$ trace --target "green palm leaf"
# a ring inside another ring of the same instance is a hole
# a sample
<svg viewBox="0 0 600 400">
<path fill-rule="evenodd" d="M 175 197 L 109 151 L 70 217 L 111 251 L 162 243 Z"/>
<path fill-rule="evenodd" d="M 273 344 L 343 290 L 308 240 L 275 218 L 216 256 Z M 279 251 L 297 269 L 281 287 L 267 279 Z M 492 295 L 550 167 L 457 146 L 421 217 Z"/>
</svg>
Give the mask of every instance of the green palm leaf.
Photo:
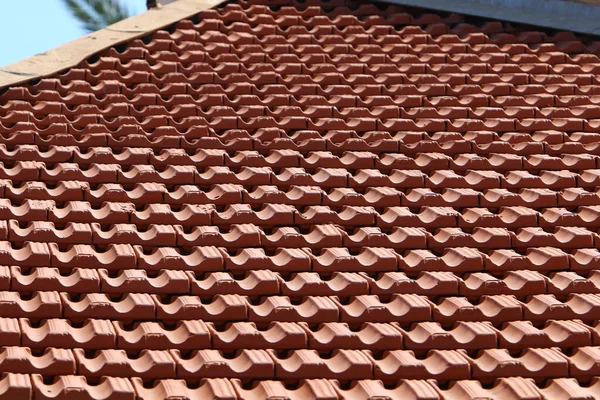
<svg viewBox="0 0 600 400">
<path fill-rule="evenodd" d="M 131 15 L 129 11 L 119 0 L 63 0 L 64 4 L 87 32 L 93 32 L 101 29 L 107 26 L 127 18 Z"/>
</svg>

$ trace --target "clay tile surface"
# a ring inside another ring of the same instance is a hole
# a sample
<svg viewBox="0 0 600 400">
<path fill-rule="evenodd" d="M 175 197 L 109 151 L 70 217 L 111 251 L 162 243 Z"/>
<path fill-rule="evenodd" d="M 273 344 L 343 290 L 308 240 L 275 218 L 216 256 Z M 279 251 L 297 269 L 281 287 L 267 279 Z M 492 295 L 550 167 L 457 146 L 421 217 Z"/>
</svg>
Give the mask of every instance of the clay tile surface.
<svg viewBox="0 0 600 400">
<path fill-rule="evenodd" d="M 349 0 L 287 0 L 179 1 L 139 17 L 162 22 L 139 33 L 137 26 L 98 32 L 115 38 L 71 64 L 33 78 L 29 70 L 0 70 L 0 108 L 0 398 L 15 399 L 431 400 L 494 399 L 600 399 L 600 197 L 600 41 L 577 34 L 391 4 Z"/>
</svg>

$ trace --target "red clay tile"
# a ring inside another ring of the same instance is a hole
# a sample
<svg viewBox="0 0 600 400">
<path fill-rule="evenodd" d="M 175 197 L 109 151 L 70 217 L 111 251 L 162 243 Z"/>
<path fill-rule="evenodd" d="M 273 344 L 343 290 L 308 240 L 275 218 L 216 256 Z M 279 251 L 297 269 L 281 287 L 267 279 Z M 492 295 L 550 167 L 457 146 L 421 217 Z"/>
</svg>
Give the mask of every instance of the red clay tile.
<svg viewBox="0 0 600 400">
<path fill-rule="evenodd" d="M 597 375 L 598 363 L 598 357 L 599 355 L 597 347 L 582 347 L 575 350 L 569 358 L 568 356 L 569 368 L 569 376 L 581 379 L 590 378 Z"/>
<path fill-rule="evenodd" d="M 81 349 L 74 349 L 73 352 L 76 360 L 78 373 L 88 378 L 105 376 L 124 377 L 140 376 L 147 379 L 160 378 L 174 378 L 176 374 L 175 371 L 175 362 L 166 350 L 141 350 L 137 356 L 126 355 L 125 350 L 109 349 L 98 350 L 90 354 Z"/>
<path fill-rule="evenodd" d="M 550 380 L 550 383 L 545 387 L 540 389 L 540 392 L 547 398 L 563 399 L 570 398 L 577 396 L 585 398 L 586 397 L 592 398 L 597 395 L 598 387 L 596 379 L 593 379 L 591 386 L 580 386 L 576 379 L 572 378 L 559 378 Z"/>
<path fill-rule="evenodd" d="M 398 256 L 393 250 L 384 248 L 366 248 L 357 255 L 352 255 L 347 248 L 331 248 L 323 249 L 319 255 L 311 256 L 312 270 L 319 272 L 335 271 L 348 272 L 370 271 L 374 272 L 389 271 L 395 271 L 398 267 Z"/>
<path fill-rule="evenodd" d="M 257 304 L 250 304 L 248 318 L 251 322 L 264 323 L 274 321 L 289 322 L 304 321 L 312 323 L 338 321 L 339 308 L 335 301 L 328 297 L 308 297 L 302 298 L 301 302 L 296 303 L 292 303 L 289 297 L 285 296 L 272 296 L 261 299 Z"/>
<path fill-rule="evenodd" d="M 66 293 L 61 293 L 60 298 L 64 310 L 63 312 L 65 317 L 76 321 L 81 321 L 90 318 L 125 320 L 137 319 L 138 318 L 153 319 L 155 315 L 155 305 L 150 295 L 143 293 L 124 294 L 114 300 L 102 293 L 91 293 L 79 295 L 70 295 Z M 133 318 L 134 314 L 137 318 Z"/>
<path fill-rule="evenodd" d="M 505 348 L 550 347 L 554 346 L 564 348 L 590 345 L 592 340 L 590 328 L 579 320 L 569 321 L 561 321 L 549 320 L 542 329 L 535 328 L 530 321 L 515 321 L 509 322 L 499 334 L 500 345 Z"/>
<path fill-rule="evenodd" d="M 404 322 L 425 321 L 430 320 L 433 306 L 425 297 L 412 294 L 392 294 L 390 301 L 382 302 L 378 296 L 372 295 L 363 295 L 354 297 L 349 300 L 347 304 L 337 303 L 340 309 L 341 321 L 353 324 L 368 322 Z"/>
<path fill-rule="evenodd" d="M 444 272 L 448 271 L 461 273 L 465 272 L 482 270 L 484 265 L 485 255 L 474 249 L 466 248 L 448 248 L 441 257 L 436 256 L 428 250 L 410 250 L 405 253 L 400 265 L 400 269 L 406 268 L 406 272 L 419 271 L 417 272 L 428 271 Z"/>
<path fill-rule="evenodd" d="M 335 350 L 330 357 L 325 359 L 320 356 L 316 350 L 301 349 L 303 350 L 293 350 L 285 354 L 279 354 L 274 351 L 269 352 L 275 363 L 275 376 L 283 380 L 290 379 L 309 379 L 322 378 L 331 379 L 342 376 L 345 379 L 351 379 L 368 378 L 372 374 L 373 366 L 372 362 L 365 353 L 359 350 Z"/>
<path fill-rule="evenodd" d="M 117 322 L 113 322 L 114 328 L 116 335 L 116 347 L 120 349 L 130 350 L 157 349 L 163 350 L 174 348 L 188 350 L 195 348 L 202 347 L 207 348 L 211 346 L 209 328 L 203 321 L 182 321 L 172 326 L 167 326 L 159 322 L 149 322 L 151 321 L 129 323 Z"/>
<path fill-rule="evenodd" d="M 58 268 L 41 267 L 37 268 L 31 268 L 23 270 L 21 267 L 13 266 L 10 273 L 11 277 L 11 286 L 13 290 L 22 291 L 34 291 L 38 290 L 47 291 L 57 291 L 75 293 L 99 291 L 99 275 L 96 270 L 76 268 L 70 270 L 68 276 L 61 275 Z"/>
<path fill-rule="evenodd" d="M 23 374 L 5 373 L 0 380 L 0 396 L 17 400 L 32 398 L 32 386 L 30 376 Z"/>
<path fill-rule="evenodd" d="M 135 377 L 130 379 L 135 391 L 135 398 L 139 398 L 145 400 L 157 398 L 183 397 L 192 400 L 197 400 L 207 398 L 221 398 L 225 400 L 235 400 L 238 398 L 234 389 L 229 380 L 221 378 L 209 379 L 202 379 L 198 387 L 189 387 L 183 379 L 167 379 L 157 380 L 155 384 L 150 386 L 145 385 L 142 379 L 138 377 Z"/>
<path fill-rule="evenodd" d="M 549 319 L 565 320 L 579 317 L 580 318 L 584 316 L 580 315 L 576 316 L 572 309 L 570 309 L 569 305 L 557 300 L 554 295 L 544 294 L 536 294 L 527 299 L 527 301 L 524 305 L 524 317 L 528 320 L 535 322 L 541 321 L 545 321 Z"/>
<path fill-rule="evenodd" d="M 327 247 L 341 247 L 345 232 L 341 230 L 335 225 L 331 224 L 325 225 L 317 225 L 313 226 L 308 234 L 301 234 L 295 227 L 282 227 L 274 228 L 270 235 L 261 231 L 261 243 L 266 247 L 272 248 L 285 247 L 311 248 L 316 249 Z"/>
<path fill-rule="evenodd" d="M 540 380 L 557 377 L 565 377 L 569 375 L 569 360 L 557 349 L 553 348 L 545 349 L 530 348 L 523 351 L 520 357 L 514 357 L 509 354 L 508 350 L 504 349 L 485 349 L 475 358 L 471 360 L 473 378 L 484 381 L 490 381 L 502 377 L 518 376 Z"/>
<path fill-rule="evenodd" d="M 570 265 L 570 269 L 576 271 L 589 271 L 597 268 L 600 264 L 600 253 L 597 249 L 593 248 L 585 248 L 583 249 L 575 249 L 570 255 L 569 259 Z"/>
<path fill-rule="evenodd" d="M 4 305 L 2 315 L 4 317 L 44 318 L 58 318 L 62 317 L 62 307 L 61 300 L 58 293 L 53 291 L 48 291 L 34 292 L 26 296 L 19 292 L 10 292 L 4 291 L 0 293 L 0 299 Z"/>
<path fill-rule="evenodd" d="M 152 296 L 153 305 L 156 305 L 156 318 L 160 321 L 189 320 L 200 319 L 206 321 L 218 321 L 222 322 L 227 321 L 243 320 L 247 318 L 248 312 L 248 305 L 244 298 L 238 295 L 217 295 L 212 298 L 210 302 L 202 302 L 199 297 L 186 295 L 179 296 L 159 297 L 157 294 Z M 148 318 L 152 320 L 155 316 Z"/>
<path fill-rule="evenodd" d="M 54 348 L 46 348 L 41 354 L 33 353 L 30 348 L 11 346 L 7 346 L 0 349 L 0 361 L 3 371 L 28 374 L 37 373 L 47 376 L 62 375 L 67 375 L 75 373 L 76 369 L 76 363 L 73 354 L 71 350 Z"/>
<path fill-rule="evenodd" d="M 51 265 L 59 269 L 65 269 L 72 268 L 76 265 L 85 263 L 87 267 L 94 268 L 105 268 L 111 270 L 127 268 L 135 268 L 137 262 L 136 255 L 133 247 L 127 244 L 109 244 L 106 249 L 98 251 L 94 246 L 78 244 L 62 250 L 56 243 L 50 243 L 49 247 L 51 255 Z"/>
<path fill-rule="evenodd" d="M 416 285 L 415 293 L 428 296 L 441 295 L 455 295 L 459 293 L 459 288 L 460 280 L 456 275 L 451 272 L 427 271 L 420 273 L 415 281 Z"/>
<path fill-rule="evenodd" d="M 62 319 L 53 319 L 43 320 L 40 325 L 32 324 L 30 320 L 23 318 L 20 321 L 20 328 L 23 335 L 22 344 L 31 348 L 40 349 L 51 347 L 66 348 L 98 349 L 103 348 L 110 349 L 116 345 L 116 335 L 110 321 L 93 319 L 87 320 L 80 326 L 71 324 L 70 321 Z"/>
<path fill-rule="evenodd" d="M 488 273 L 474 272 L 476 273 L 467 274 L 459 281 L 459 293 L 467 297 L 469 300 L 478 298 L 481 295 L 495 295 L 504 293 L 508 293 L 507 286 L 505 281 L 497 278 Z"/>
<path fill-rule="evenodd" d="M 470 378 L 470 368 L 469 361 L 461 351 L 451 350 L 431 350 L 424 359 L 417 359 L 412 351 L 408 350 L 392 350 L 384 353 L 381 357 L 374 358 L 375 371 L 374 375 L 376 379 L 390 380 L 392 377 L 400 375 L 409 379 L 436 379 L 444 381 L 466 379 Z"/>
<path fill-rule="evenodd" d="M 8 236 L 12 242 L 21 244 L 26 241 L 53 242 L 64 244 L 87 243 L 92 243 L 92 232 L 89 224 L 75 223 L 67 223 L 63 229 L 57 229 L 54 223 L 46 221 L 34 221 L 30 222 L 25 226 L 17 220 L 10 220 L 8 223 Z"/>
<path fill-rule="evenodd" d="M 432 384 L 424 380 L 407 379 L 399 381 L 398 384 L 391 388 L 386 387 L 381 380 L 359 380 L 356 385 L 346 389 L 336 385 L 336 390 L 341 398 L 348 398 L 360 400 L 366 400 L 378 397 L 393 399 L 437 400 L 441 398 Z"/>
<path fill-rule="evenodd" d="M 218 271 L 222 271 L 224 263 L 224 255 L 223 251 L 215 247 L 192 247 L 191 251 L 187 254 L 182 254 L 177 248 L 169 247 L 161 247 L 155 248 L 151 253 L 146 251 L 140 246 L 135 246 L 134 249 L 138 267 L 147 271 L 159 271 L 165 269 L 190 270 L 199 272 Z"/>
<path fill-rule="evenodd" d="M 579 275 L 574 272 L 568 271 L 563 271 L 553 274 L 548 282 L 548 293 L 560 296 L 565 296 L 574 293 L 597 293 L 598 289 L 593 281 Z"/>
<path fill-rule="evenodd" d="M 225 262 L 225 270 L 237 271 L 243 271 L 267 269 L 275 271 L 287 272 L 292 271 L 306 271 L 310 270 L 310 259 L 309 254 L 301 249 L 291 249 L 281 248 L 276 252 L 274 256 L 268 256 L 262 248 L 252 248 L 250 249 L 241 249 L 237 255 L 226 257 Z"/>
<path fill-rule="evenodd" d="M 211 326 L 212 345 L 216 348 L 221 349 L 236 349 L 247 347 L 258 349 L 281 349 L 304 348 L 307 346 L 307 333 L 298 325 L 294 323 L 282 322 L 274 322 L 270 324 L 266 330 L 258 329 L 255 323 L 247 322 L 234 322 L 223 330 Z"/>
<path fill-rule="evenodd" d="M 56 376 L 53 380 L 49 381 L 45 380 L 40 374 L 35 374 L 31 376 L 33 388 L 33 397 L 46 400 L 63 398 L 68 399 L 107 399 L 130 400 L 135 399 L 136 395 L 133 387 L 129 380 L 123 378 L 113 377 L 101 377 L 98 384 L 88 383 L 85 376 L 71 375 Z"/>
<path fill-rule="evenodd" d="M 288 281 L 281 279 L 281 294 L 288 296 L 327 296 L 331 295 L 346 296 L 368 294 L 369 290 L 369 282 L 359 274 L 350 272 L 334 272 L 329 279 L 322 279 L 317 272 L 300 272 L 291 276 Z"/>
<path fill-rule="evenodd" d="M 496 295 L 494 296 L 481 296 L 480 300 L 478 304 L 473 304 L 465 298 L 459 297 L 448 297 L 439 301 L 433 312 L 433 320 L 444 324 L 448 324 L 454 321 L 458 318 L 463 321 L 489 321 L 493 323 L 505 322 L 512 320 L 521 319 L 523 314 L 523 306 L 514 296 L 506 295 Z"/>
<path fill-rule="evenodd" d="M 369 290 L 371 294 L 380 295 L 378 294 L 410 293 L 416 291 L 418 286 L 415 280 L 410 278 L 403 272 L 385 272 L 377 275 L 377 277 L 369 280 Z"/>
<path fill-rule="evenodd" d="M 280 279 L 278 274 L 269 270 L 258 270 L 256 271 L 249 271 L 243 278 L 236 278 L 229 272 L 209 272 L 204 274 L 200 273 L 187 272 L 190 279 L 191 293 L 195 295 L 210 296 L 218 294 L 261 295 L 280 294 Z"/>
<path fill-rule="evenodd" d="M 243 224 L 239 225 L 232 225 L 228 233 L 221 233 L 218 228 L 213 226 L 201 227 L 195 226 L 190 233 L 187 232 L 179 226 L 174 227 L 177 231 L 177 244 L 181 246 L 192 246 L 198 243 L 202 243 L 202 245 L 209 246 L 225 247 L 232 248 L 235 242 L 235 247 L 253 247 L 260 246 L 260 240 L 261 230 L 257 226 L 250 224 Z"/>
<path fill-rule="evenodd" d="M 174 246 L 176 243 L 176 233 L 174 227 L 167 225 L 150 225 L 143 231 L 138 230 L 137 226 L 133 224 L 117 224 L 111 225 L 109 229 L 103 230 L 101 225 L 97 223 L 92 223 L 91 228 L 94 243 L 98 244 L 121 243 L 126 244 L 148 246 L 155 246 L 159 245 Z"/>
<path fill-rule="evenodd" d="M 350 235 L 344 236 L 344 245 L 350 249 L 362 247 L 366 245 L 379 246 L 392 248 L 397 250 L 411 248 L 423 248 L 427 247 L 427 240 L 430 236 L 426 230 L 421 228 L 409 228 L 397 227 L 393 229 L 392 233 L 387 235 L 380 230 L 382 229 L 375 227 L 362 227 L 357 229 L 354 235 Z"/>
<path fill-rule="evenodd" d="M 98 208 L 93 208 L 90 203 L 86 202 L 69 201 L 65 203 L 63 207 L 59 208 L 54 208 L 49 211 L 48 219 L 55 223 L 67 220 L 73 222 L 79 222 L 83 223 L 98 222 L 102 224 L 128 223 L 130 218 L 130 214 L 134 212 L 136 206 L 132 203 L 126 203 L 108 202 L 104 203 Z"/>
<path fill-rule="evenodd" d="M 171 205 L 190 204 L 212 204 L 216 205 L 240 203 L 245 192 L 243 186 L 239 185 L 225 183 L 227 184 L 217 184 L 213 185 L 207 190 L 203 190 L 195 185 L 178 185 L 173 191 L 169 191 L 164 194 L 164 202 Z"/>
<path fill-rule="evenodd" d="M 17 346 L 21 344 L 21 331 L 18 319 L 14 318 L 0 318 L 0 325 L 2 328 L 2 340 L 6 345 L 10 345 Z"/>
<path fill-rule="evenodd" d="M 375 323 L 368 322 L 360 326 L 360 329 L 351 329 L 347 323 L 331 322 L 321 324 L 317 329 L 312 329 L 305 323 L 301 323 L 308 334 L 308 347 L 312 349 L 322 350 L 347 349 L 371 349 L 375 350 L 394 349 L 402 348 L 402 334 L 393 324 Z"/>
<path fill-rule="evenodd" d="M 194 351 L 189 355 L 182 355 L 179 350 L 171 350 L 170 353 L 177 365 L 177 376 L 183 378 L 213 378 L 222 377 L 248 379 L 271 379 L 275 377 L 275 368 L 273 360 L 265 350 L 248 350 L 244 349 L 239 351 L 233 358 L 225 357 L 222 353 L 217 350 L 200 350 Z"/>
<path fill-rule="evenodd" d="M 410 330 L 402 331 L 406 349 L 419 351 L 433 349 L 465 349 L 470 350 L 474 349 L 493 348 L 497 346 L 497 332 L 490 322 L 466 322 L 458 321 L 451 330 L 444 330 L 439 323 L 431 322 L 421 322 L 414 325 Z"/>
<path fill-rule="evenodd" d="M 121 270 L 117 276 L 111 276 L 108 271 L 104 269 L 99 269 L 100 281 L 100 290 L 105 293 L 167 293 L 171 294 L 178 293 L 188 293 L 190 284 L 188 277 L 184 271 L 161 270 L 156 277 L 149 277 L 145 270 Z"/>
<path fill-rule="evenodd" d="M 444 399 L 455 400 L 471 397 L 514 399 L 521 399 L 525 398 L 535 400 L 540 400 L 544 398 L 542 394 L 532 379 L 520 377 L 509 377 L 507 378 L 500 378 L 496 380 L 492 388 L 484 387 L 478 380 L 466 380 L 458 381 L 450 387 L 443 390 L 438 390 Z M 556 378 L 549 381 L 556 381 Z"/>
<path fill-rule="evenodd" d="M 166 204 L 149 204 L 142 210 L 133 210 L 130 216 L 130 221 L 138 225 L 147 225 L 151 222 L 157 224 L 180 224 L 185 226 L 198 225 L 209 225 L 213 222 L 211 214 L 214 212 L 214 205 L 194 204 L 184 204 L 179 211 L 174 211 L 170 205 Z"/>
</svg>

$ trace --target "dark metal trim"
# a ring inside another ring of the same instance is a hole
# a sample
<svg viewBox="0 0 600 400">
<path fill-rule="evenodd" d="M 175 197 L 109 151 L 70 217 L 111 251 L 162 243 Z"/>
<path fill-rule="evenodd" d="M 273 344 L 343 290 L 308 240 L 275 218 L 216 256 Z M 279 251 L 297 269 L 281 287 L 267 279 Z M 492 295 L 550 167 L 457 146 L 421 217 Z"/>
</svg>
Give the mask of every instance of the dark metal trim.
<svg viewBox="0 0 600 400">
<path fill-rule="evenodd" d="M 385 0 L 389 3 L 411 6 L 477 16 L 538 26 L 543 27 L 596 35 L 600 34 L 600 6 L 565 0 Z"/>
</svg>

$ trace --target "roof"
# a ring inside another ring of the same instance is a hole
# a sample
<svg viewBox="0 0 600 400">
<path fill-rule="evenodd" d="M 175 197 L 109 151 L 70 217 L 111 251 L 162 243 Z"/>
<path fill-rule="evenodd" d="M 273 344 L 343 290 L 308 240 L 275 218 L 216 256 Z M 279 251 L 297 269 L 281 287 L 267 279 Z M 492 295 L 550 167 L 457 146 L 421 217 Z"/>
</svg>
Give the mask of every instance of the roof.
<svg viewBox="0 0 600 400">
<path fill-rule="evenodd" d="M 164 8 L 183 7 L 174 25 L 159 17 L 153 24 L 167 27 L 150 34 L 118 32 L 120 43 L 84 57 L 79 52 L 69 60 L 78 64 L 54 74 L 49 69 L 24 71 L 44 78 L 21 82 L 19 77 L 0 93 L 0 338 L 0 393 L 8 398 L 176 399 L 547 399 L 599 397 L 600 211 L 598 129 L 600 119 L 597 42 L 568 32 L 550 33 L 514 24 L 391 5 L 340 1 L 236 1 L 200 11 L 182 0 Z"/>
</svg>

